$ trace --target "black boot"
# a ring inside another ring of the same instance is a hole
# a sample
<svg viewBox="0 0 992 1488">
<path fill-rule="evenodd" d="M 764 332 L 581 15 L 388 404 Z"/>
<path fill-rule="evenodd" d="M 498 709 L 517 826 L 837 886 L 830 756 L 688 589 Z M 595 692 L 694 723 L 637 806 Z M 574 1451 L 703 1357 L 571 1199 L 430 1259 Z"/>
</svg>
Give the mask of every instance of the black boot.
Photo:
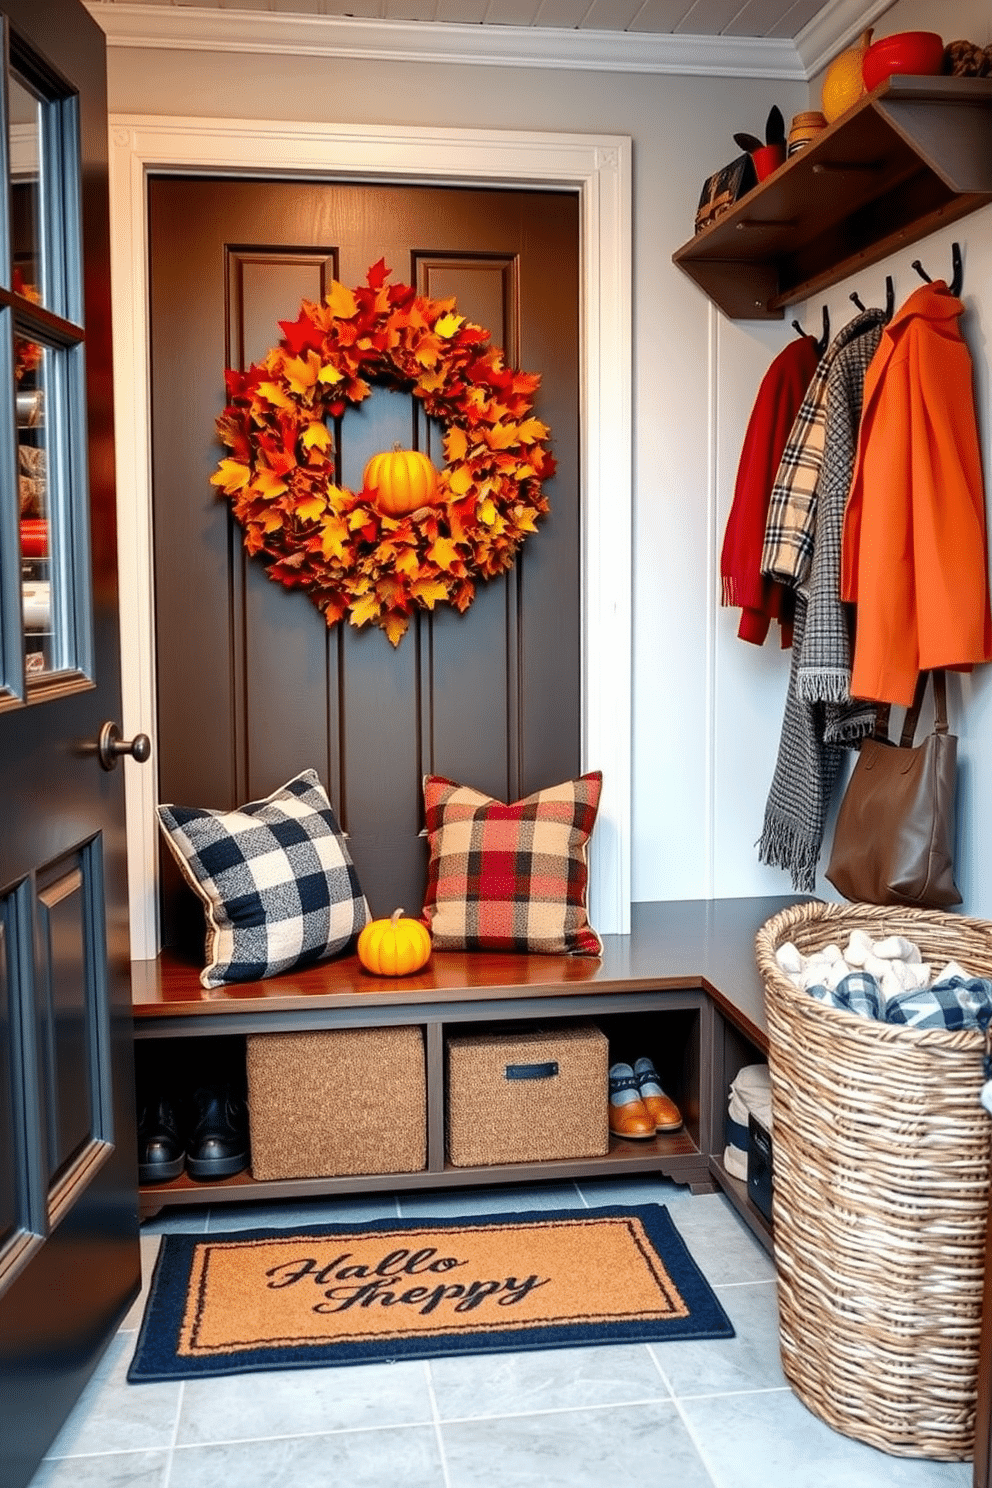
<svg viewBox="0 0 992 1488">
<path fill-rule="evenodd" d="M 232 1176 L 247 1168 L 249 1161 L 248 1117 L 245 1101 L 226 1086 L 204 1087 L 197 1088 L 192 1097 L 188 1139 L 186 1145 L 186 1168 L 191 1178 L 202 1181 Z"/>
<path fill-rule="evenodd" d="M 173 1101 L 165 1096 L 151 1096 L 144 1102 L 139 1112 L 138 1133 L 138 1171 L 140 1184 L 153 1184 L 173 1180 L 182 1173 L 185 1159 L 185 1146 Z"/>
</svg>

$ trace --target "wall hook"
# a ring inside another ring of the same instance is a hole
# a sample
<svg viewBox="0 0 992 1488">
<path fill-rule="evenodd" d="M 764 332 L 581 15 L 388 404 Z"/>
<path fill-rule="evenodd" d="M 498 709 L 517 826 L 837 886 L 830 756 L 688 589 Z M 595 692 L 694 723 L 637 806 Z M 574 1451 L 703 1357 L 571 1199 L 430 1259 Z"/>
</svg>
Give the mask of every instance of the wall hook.
<svg viewBox="0 0 992 1488">
<path fill-rule="evenodd" d="M 864 312 L 865 307 L 857 292 L 852 292 L 849 297 L 851 301 L 855 304 L 859 311 Z"/>
<path fill-rule="evenodd" d="M 828 307 L 825 303 L 822 309 L 822 335 L 817 344 L 817 352 L 822 356 L 825 352 L 829 344 L 830 334 L 830 320 Z"/>
<path fill-rule="evenodd" d="M 887 275 L 885 280 L 886 292 L 886 299 L 884 315 L 886 324 L 890 321 L 892 317 L 894 309 L 894 282 L 891 275 Z"/>
<path fill-rule="evenodd" d="M 826 350 L 829 343 L 830 321 L 828 308 L 825 304 L 822 308 L 822 316 L 823 332 L 821 338 L 815 343 L 818 355 L 822 356 Z M 806 333 L 799 319 L 794 319 L 791 324 L 799 336 L 805 336 Z"/>
<path fill-rule="evenodd" d="M 948 287 L 951 294 L 956 297 L 960 295 L 963 281 L 963 262 L 960 244 L 953 241 L 951 246 L 952 268 L 952 278 Z M 925 282 L 932 283 L 931 277 L 923 268 L 921 262 L 918 258 L 911 266 Z"/>
</svg>

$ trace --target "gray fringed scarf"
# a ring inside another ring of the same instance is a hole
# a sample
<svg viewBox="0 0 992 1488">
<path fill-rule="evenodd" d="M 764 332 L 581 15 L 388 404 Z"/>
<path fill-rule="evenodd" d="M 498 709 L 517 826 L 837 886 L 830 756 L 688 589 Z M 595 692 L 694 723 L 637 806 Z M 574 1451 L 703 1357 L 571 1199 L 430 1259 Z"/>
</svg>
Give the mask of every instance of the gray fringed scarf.
<svg viewBox="0 0 992 1488">
<path fill-rule="evenodd" d="M 763 830 L 758 843 L 759 861 L 789 871 L 795 891 L 813 893 L 827 811 L 845 753 L 841 746 L 825 743 L 826 706 L 820 702 L 809 703 L 799 698 L 796 683 L 809 606 L 803 593 L 796 594 L 792 659 L 777 760 L 765 810 Z"/>
</svg>

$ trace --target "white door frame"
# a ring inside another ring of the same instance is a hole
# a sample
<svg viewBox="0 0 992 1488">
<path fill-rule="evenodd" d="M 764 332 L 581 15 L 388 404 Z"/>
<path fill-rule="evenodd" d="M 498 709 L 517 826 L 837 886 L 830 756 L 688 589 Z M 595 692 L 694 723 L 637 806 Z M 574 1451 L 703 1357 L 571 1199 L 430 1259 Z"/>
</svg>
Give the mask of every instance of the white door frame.
<svg viewBox="0 0 992 1488">
<path fill-rule="evenodd" d="M 410 128 L 157 116 L 111 115 L 110 160 L 117 475 L 124 733 L 156 736 L 149 373 L 147 178 L 161 172 L 297 175 L 307 177 L 575 189 L 580 201 L 581 273 L 580 323 L 582 535 L 582 769 L 602 768 L 605 782 L 591 860 L 590 907 L 593 924 L 603 933 L 629 933 L 631 836 L 631 143 L 629 137 L 454 129 Z M 158 953 L 156 771 L 126 770 L 132 958 L 151 959 Z"/>
</svg>

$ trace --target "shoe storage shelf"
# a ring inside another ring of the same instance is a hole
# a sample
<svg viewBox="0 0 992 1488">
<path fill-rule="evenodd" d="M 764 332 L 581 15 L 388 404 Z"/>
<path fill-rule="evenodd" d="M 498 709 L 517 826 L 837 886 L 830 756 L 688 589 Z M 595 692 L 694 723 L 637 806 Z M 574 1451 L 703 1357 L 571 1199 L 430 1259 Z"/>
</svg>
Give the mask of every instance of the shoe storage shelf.
<svg viewBox="0 0 992 1488">
<path fill-rule="evenodd" d="M 992 202 L 992 155 L 987 144 L 992 123 L 992 78 L 893 76 L 853 107 L 710 225 L 675 252 L 673 259 L 730 319 L 782 318 L 784 307 L 818 294 L 840 281 Z"/>
<path fill-rule="evenodd" d="M 398 980 L 367 975 L 353 955 L 263 982 L 207 991 L 200 986 L 197 968 L 164 952 L 158 960 L 132 963 L 135 1037 L 139 1040 L 180 1040 L 276 1033 L 416 1026 L 424 1036 L 427 1095 L 427 1166 L 416 1172 L 258 1181 L 248 1172 L 213 1182 L 195 1182 L 187 1176 L 140 1190 L 143 1218 L 169 1205 L 235 1203 L 388 1190 L 556 1181 L 657 1172 L 700 1193 L 721 1188 L 761 1240 L 770 1247 L 770 1226 L 748 1198 L 746 1186 L 727 1173 L 722 1162 L 728 1086 L 739 1069 L 767 1055 L 763 989 L 752 952 L 755 933 L 764 921 L 793 899 L 772 898 L 635 904 L 630 936 L 606 936 L 602 959 L 436 952 L 422 972 Z M 562 1019 L 595 1022 L 615 1047 L 650 1055 L 684 1118 L 682 1130 L 646 1141 L 611 1138 L 605 1156 L 455 1167 L 447 1158 L 445 1136 L 445 1039 L 454 1034 L 532 1024 L 547 1027 Z"/>
</svg>

